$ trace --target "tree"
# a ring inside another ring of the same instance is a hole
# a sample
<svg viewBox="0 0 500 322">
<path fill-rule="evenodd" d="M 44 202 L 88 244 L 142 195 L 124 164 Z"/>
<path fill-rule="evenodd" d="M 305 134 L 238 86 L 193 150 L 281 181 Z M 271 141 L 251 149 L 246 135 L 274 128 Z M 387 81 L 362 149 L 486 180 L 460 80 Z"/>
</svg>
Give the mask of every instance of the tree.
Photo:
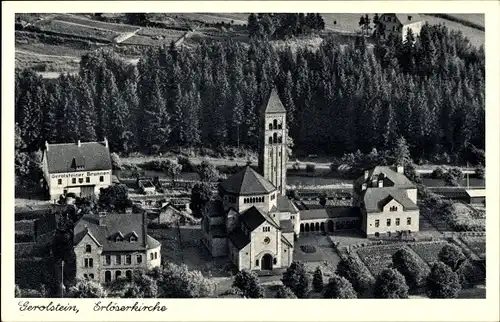
<svg viewBox="0 0 500 322">
<path fill-rule="evenodd" d="M 290 288 L 298 298 L 307 298 L 311 288 L 311 279 L 309 275 L 306 270 L 304 263 L 296 261 L 293 261 L 291 264 L 283 274 L 281 281 L 285 286 Z"/>
<path fill-rule="evenodd" d="M 461 287 L 458 275 L 448 266 L 441 262 L 436 262 L 432 267 L 429 275 L 427 278 L 427 295 L 431 298 L 456 298 L 461 290 Z"/>
<path fill-rule="evenodd" d="M 214 296 L 215 286 L 213 281 L 204 277 L 200 271 L 193 270 L 189 270 L 185 264 L 179 265 L 168 262 L 163 267 L 161 274 L 157 281 L 159 290 L 159 298 L 208 298 Z"/>
<path fill-rule="evenodd" d="M 190 204 L 190 208 L 194 214 L 201 218 L 202 210 L 207 202 L 211 199 L 212 195 L 212 190 L 210 186 L 206 183 L 198 183 L 193 186 L 191 194 Z"/>
<path fill-rule="evenodd" d="M 461 170 L 457 168 L 452 168 L 447 171 L 447 172 L 443 174 L 443 179 L 447 185 L 452 186 L 458 186 L 462 180 L 463 180 L 464 176 Z"/>
<path fill-rule="evenodd" d="M 448 243 L 441 249 L 438 255 L 439 260 L 455 271 L 460 267 L 460 264 L 466 260 L 466 258 L 461 249 L 456 245 Z"/>
<path fill-rule="evenodd" d="M 155 279 L 148 275 L 142 270 L 134 270 L 132 277 L 132 281 L 129 282 L 127 281 L 123 290 L 121 298 L 156 298 L 158 295 L 158 287 L 157 283 Z"/>
<path fill-rule="evenodd" d="M 199 174 L 201 181 L 207 182 L 211 182 L 216 181 L 219 179 L 219 173 L 215 166 L 211 164 L 207 161 L 203 160 L 199 166 L 197 168 L 197 173 Z"/>
<path fill-rule="evenodd" d="M 132 206 L 132 202 L 128 195 L 128 189 L 126 185 L 120 184 L 118 185 L 113 185 L 106 188 L 101 188 L 99 195 L 99 205 L 106 209 L 112 210 L 116 210 L 120 212 L 124 212 L 127 208 Z"/>
<path fill-rule="evenodd" d="M 112 169 L 117 170 L 121 169 L 122 165 L 120 158 L 117 153 L 114 152 L 110 154 L 112 165 Z"/>
<path fill-rule="evenodd" d="M 374 294 L 375 298 L 404 299 L 408 298 L 408 287 L 405 280 L 405 277 L 395 269 L 387 268 L 382 271 L 377 277 L 375 283 L 374 290 Z"/>
<path fill-rule="evenodd" d="M 242 295 L 246 298 L 262 298 L 264 295 L 264 290 L 259 284 L 258 275 L 257 277 L 256 273 L 245 270 L 242 270 L 237 273 L 234 279 L 232 286 L 238 288 L 241 292 Z"/>
<path fill-rule="evenodd" d="M 68 290 L 67 297 L 74 298 L 107 298 L 107 293 L 104 289 L 100 284 L 93 281 L 87 280 L 78 280 L 75 286 L 72 287 Z"/>
<path fill-rule="evenodd" d="M 462 288 L 474 286 L 484 281 L 485 278 L 483 270 L 479 268 L 479 266 L 472 261 L 468 259 L 461 263 L 459 268 L 456 271 L 460 281 Z"/>
<path fill-rule="evenodd" d="M 250 38 L 255 37 L 259 35 L 259 26 L 257 16 L 253 13 L 251 13 L 248 17 L 247 27 L 249 35 Z"/>
<path fill-rule="evenodd" d="M 357 294 L 352 285 L 346 278 L 339 276 L 335 274 L 334 276 L 330 278 L 328 284 L 326 284 L 324 288 L 324 292 L 323 297 L 329 299 L 353 299 L 357 298 Z"/>
<path fill-rule="evenodd" d="M 276 295 L 276 298 L 289 299 L 297 299 L 297 297 L 290 288 L 287 287 L 283 285 L 279 285 Z"/>
<path fill-rule="evenodd" d="M 413 162 L 410 153 L 408 145 L 405 138 L 401 136 L 397 139 L 395 148 L 394 148 L 393 152 L 393 156 L 395 160 L 396 164 L 403 166 L 414 163 Z"/>
<path fill-rule="evenodd" d="M 174 161 L 170 160 L 165 160 L 167 161 L 163 162 L 163 168 L 164 172 L 174 180 L 176 176 L 180 174 L 182 170 L 182 165 L 177 162 L 177 160 Z"/>
<path fill-rule="evenodd" d="M 425 279 L 428 272 L 427 265 L 417 258 L 414 253 L 405 248 L 402 248 L 392 255 L 392 268 L 397 270 L 405 277 L 406 283 L 410 289 L 416 289 L 420 287 L 425 283 Z"/>
<path fill-rule="evenodd" d="M 323 289 L 323 274 L 320 267 L 318 266 L 315 271 L 313 275 L 313 278 L 312 283 L 313 287 L 316 292 L 321 292 Z"/>
<path fill-rule="evenodd" d="M 349 280 L 360 297 L 364 292 L 372 287 L 374 282 L 372 277 L 363 264 L 358 261 L 351 255 L 347 257 L 343 257 L 337 266 L 336 274 Z"/>
</svg>

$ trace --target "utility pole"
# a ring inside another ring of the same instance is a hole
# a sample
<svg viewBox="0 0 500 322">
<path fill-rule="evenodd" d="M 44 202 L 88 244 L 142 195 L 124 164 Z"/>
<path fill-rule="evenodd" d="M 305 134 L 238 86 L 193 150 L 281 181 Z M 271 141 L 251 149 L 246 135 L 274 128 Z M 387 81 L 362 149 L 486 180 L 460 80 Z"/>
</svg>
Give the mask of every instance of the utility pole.
<svg viewBox="0 0 500 322">
<path fill-rule="evenodd" d="M 64 260 L 62 260 L 61 265 L 61 299 L 64 295 L 64 291 L 65 287 L 63 282 L 64 278 Z"/>
<path fill-rule="evenodd" d="M 469 173 L 468 169 L 469 171 L 469 165 L 467 161 L 467 168 L 466 172 L 467 171 L 466 175 L 467 181 L 467 189 L 469 189 Z"/>
</svg>

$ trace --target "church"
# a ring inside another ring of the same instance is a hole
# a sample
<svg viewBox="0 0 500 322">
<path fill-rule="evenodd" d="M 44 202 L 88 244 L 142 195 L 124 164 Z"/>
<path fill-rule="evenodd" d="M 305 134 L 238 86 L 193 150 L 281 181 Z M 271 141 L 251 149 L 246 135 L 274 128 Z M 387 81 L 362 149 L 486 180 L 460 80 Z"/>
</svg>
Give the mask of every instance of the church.
<svg viewBox="0 0 500 322">
<path fill-rule="evenodd" d="M 281 102 L 276 91 L 272 90 L 267 98 L 264 112 L 259 163 L 260 174 L 248 165 L 242 170 L 220 184 L 217 198 L 208 202 L 203 212 L 202 226 L 203 234 L 203 242 L 214 257 L 228 257 L 239 270 L 269 270 L 288 267 L 293 260 L 294 238 L 299 232 L 300 213 L 296 206 L 285 196 L 286 190 L 287 141 L 286 136 L 286 111 Z"/>
</svg>

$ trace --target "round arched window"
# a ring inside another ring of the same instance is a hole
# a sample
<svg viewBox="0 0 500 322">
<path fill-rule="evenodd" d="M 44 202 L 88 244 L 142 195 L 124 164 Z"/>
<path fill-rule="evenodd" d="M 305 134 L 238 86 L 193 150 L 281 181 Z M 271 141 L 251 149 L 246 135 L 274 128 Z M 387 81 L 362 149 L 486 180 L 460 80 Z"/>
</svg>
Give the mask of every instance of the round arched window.
<svg viewBox="0 0 500 322">
<path fill-rule="evenodd" d="M 268 244 L 270 243 L 270 238 L 269 237 L 265 237 L 263 241 L 263 243 L 267 245 Z"/>
</svg>

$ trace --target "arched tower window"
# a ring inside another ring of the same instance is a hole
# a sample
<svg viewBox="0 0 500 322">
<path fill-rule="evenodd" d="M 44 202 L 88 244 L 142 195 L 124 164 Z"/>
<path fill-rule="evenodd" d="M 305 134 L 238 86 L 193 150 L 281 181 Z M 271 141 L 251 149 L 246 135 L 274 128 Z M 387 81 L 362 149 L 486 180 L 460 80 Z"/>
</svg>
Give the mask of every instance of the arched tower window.
<svg viewBox="0 0 500 322">
<path fill-rule="evenodd" d="M 272 123 L 269 123 L 269 130 L 272 130 L 273 128 L 273 127 Z"/>
<path fill-rule="evenodd" d="M 272 137 L 269 137 L 269 144 L 272 144 L 273 142 L 273 141 Z"/>
<path fill-rule="evenodd" d="M 273 121 L 273 128 L 276 129 L 278 128 L 277 121 L 275 118 Z"/>
<path fill-rule="evenodd" d="M 274 133 L 273 136 L 273 143 L 277 143 L 277 133 Z"/>
</svg>

